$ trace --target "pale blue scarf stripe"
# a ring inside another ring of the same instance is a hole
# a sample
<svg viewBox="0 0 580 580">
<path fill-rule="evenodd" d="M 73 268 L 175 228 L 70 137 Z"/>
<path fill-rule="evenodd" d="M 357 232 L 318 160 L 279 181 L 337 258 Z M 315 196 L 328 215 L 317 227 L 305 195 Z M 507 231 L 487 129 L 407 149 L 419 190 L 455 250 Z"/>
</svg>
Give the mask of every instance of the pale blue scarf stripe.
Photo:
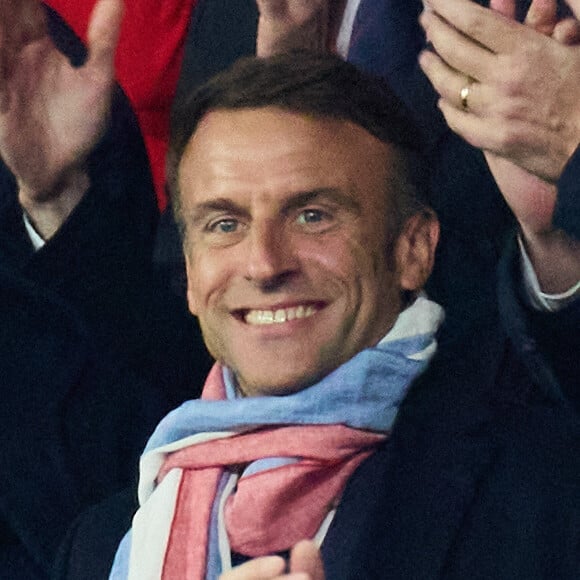
<svg viewBox="0 0 580 580">
<path fill-rule="evenodd" d="M 270 425 L 285 424 L 344 424 L 350 427 L 384 432 L 390 429 L 398 408 L 404 396 L 411 377 L 417 376 L 426 367 L 427 361 L 407 358 L 424 350 L 433 340 L 433 335 L 425 334 L 378 345 L 362 351 L 316 384 L 299 392 L 281 397 L 238 398 L 234 400 L 212 401 L 195 400 L 186 402 L 163 419 L 147 444 L 147 451 L 198 433 L 226 430 L 235 431 Z"/>
<path fill-rule="evenodd" d="M 219 401 L 192 400 L 185 403 L 165 417 L 160 423 L 146 446 L 146 452 L 196 434 L 217 431 L 243 431 L 271 425 L 342 424 L 353 428 L 384 432 L 391 431 L 400 405 L 413 381 L 426 367 L 434 351 L 436 331 L 442 319 L 441 307 L 421 297 L 408 311 L 406 319 L 426 315 L 427 319 L 420 332 L 409 337 L 381 341 L 377 346 L 362 351 L 314 385 L 291 395 L 275 397 L 237 398 Z M 130 534 L 127 534 L 119 547 L 109 580 L 123 580 L 127 579 L 130 550 Z M 210 577 L 216 577 L 220 568 L 215 530 L 210 531 L 208 572 Z M 233 379 L 228 369 L 224 369 L 224 379 L 230 398 L 233 393 Z"/>
</svg>

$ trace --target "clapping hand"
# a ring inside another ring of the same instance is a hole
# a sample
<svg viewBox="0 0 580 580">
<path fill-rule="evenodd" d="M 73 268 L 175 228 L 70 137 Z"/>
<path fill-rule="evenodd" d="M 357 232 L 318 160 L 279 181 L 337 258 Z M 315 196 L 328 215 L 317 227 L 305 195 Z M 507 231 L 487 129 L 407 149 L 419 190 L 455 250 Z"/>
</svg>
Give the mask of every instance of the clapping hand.
<svg viewBox="0 0 580 580">
<path fill-rule="evenodd" d="M 83 170 L 83 164 L 107 126 L 114 78 L 114 57 L 122 15 L 122 0 L 98 0 L 92 14 L 88 30 L 88 55 L 85 63 L 77 68 L 58 50 L 48 34 L 43 7 L 35 0 L 0 0 L 0 154 L 17 179 L 21 204 L 45 236 L 49 237 L 76 204 L 86 188 L 88 179 Z"/>
</svg>

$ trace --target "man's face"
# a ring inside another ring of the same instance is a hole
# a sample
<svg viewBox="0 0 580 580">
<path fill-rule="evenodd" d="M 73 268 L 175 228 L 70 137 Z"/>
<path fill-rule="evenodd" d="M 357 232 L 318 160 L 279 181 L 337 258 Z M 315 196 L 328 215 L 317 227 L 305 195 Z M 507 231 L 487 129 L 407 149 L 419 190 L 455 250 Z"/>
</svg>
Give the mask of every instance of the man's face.
<svg viewBox="0 0 580 580">
<path fill-rule="evenodd" d="M 198 316 L 207 346 L 215 358 L 232 369 L 243 392 L 248 396 L 285 394 L 305 388 L 365 348 L 376 344 L 393 324 L 401 308 L 401 290 L 405 286 L 405 259 L 387 259 L 390 236 L 389 199 L 385 192 L 392 149 L 353 123 L 327 119 L 317 119 L 272 108 L 210 112 L 205 116 L 183 154 L 179 176 L 186 233 L 185 247 L 190 311 Z"/>
</svg>

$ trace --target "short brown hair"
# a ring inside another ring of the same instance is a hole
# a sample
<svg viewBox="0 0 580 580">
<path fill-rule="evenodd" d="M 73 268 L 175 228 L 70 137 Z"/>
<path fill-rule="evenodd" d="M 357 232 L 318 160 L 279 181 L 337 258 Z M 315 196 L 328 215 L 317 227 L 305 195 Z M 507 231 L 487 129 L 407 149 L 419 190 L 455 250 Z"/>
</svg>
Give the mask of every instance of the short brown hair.
<svg viewBox="0 0 580 580">
<path fill-rule="evenodd" d="M 169 187 L 177 222 L 182 229 L 180 194 L 178 184 L 178 167 L 185 149 L 202 118 L 210 111 L 273 107 L 318 118 L 332 118 L 351 122 L 361 127 L 381 141 L 395 146 L 400 154 L 394 165 L 395 171 L 385 188 L 393 193 L 392 198 L 396 230 L 400 228 L 408 216 L 422 209 L 425 198 L 425 170 L 419 146 L 421 142 L 419 132 L 405 107 L 382 80 L 368 75 L 335 55 L 301 51 L 294 51 L 268 58 L 247 57 L 239 60 L 230 68 L 214 77 L 174 108 L 167 171 Z"/>
</svg>

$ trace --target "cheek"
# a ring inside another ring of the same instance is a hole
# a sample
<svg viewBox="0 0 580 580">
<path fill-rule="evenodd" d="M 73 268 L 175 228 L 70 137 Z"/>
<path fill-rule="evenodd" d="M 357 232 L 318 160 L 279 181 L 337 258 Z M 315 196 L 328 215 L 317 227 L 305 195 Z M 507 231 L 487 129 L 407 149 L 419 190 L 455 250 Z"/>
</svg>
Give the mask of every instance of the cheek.
<svg viewBox="0 0 580 580">
<path fill-rule="evenodd" d="M 358 234 L 347 238 L 334 245 L 329 245 L 324 259 L 327 267 L 345 279 L 346 283 L 358 280 L 371 283 L 384 269 L 384 257 L 385 253 L 382 247 L 379 247 L 373 238 Z"/>
<path fill-rule="evenodd" d="M 309 262 L 317 264 L 323 271 L 331 272 L 339 278 L 350 279 L 358 269 L 358 264 L 365 254 L 364 244 L 359 239 L 358 234 L 351 229 L 326 234 L 319 238 L 315 236 L 301 241 L 300 253 L 303 263 Z"/>
<path fill-rule="evenodd" d="M 212 256 L 206 252 L 193 251 L 187 258 L 187 292 L 189 308 L 192 313 L 198 316 L 202 317 L 205 312 L 215 299 L 216 295 L 224 288 L 228 270 L 226 260 L 221 259 L 217 256 Z"/>
</svg>

